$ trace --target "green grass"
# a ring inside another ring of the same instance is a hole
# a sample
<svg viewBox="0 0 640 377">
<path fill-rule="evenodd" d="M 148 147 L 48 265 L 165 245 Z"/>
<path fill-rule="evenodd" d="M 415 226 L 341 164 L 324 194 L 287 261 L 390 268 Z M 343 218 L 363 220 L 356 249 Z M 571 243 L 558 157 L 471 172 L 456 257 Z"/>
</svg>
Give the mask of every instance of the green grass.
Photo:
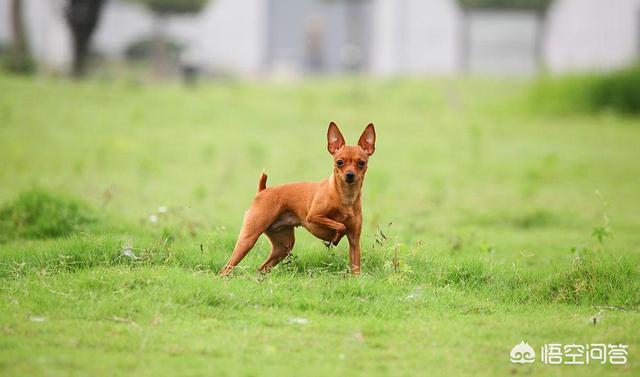
<svg viewBox="0 0 640 377">
<path fill-rule="evenodd" d="M 410 376 L 422 373 L 437 375 L 637 375 L 640 371 L 640 269 L 639 120 L 613 113 L 557 112 L 541 99 L 545 89 L 538 85 L 532 95 L 530 83 L 471 80 L 326 80 L 298 84 L 232 83 L 186 88 L 121 81 L 76 83 L 52 79 L 0 76 L 0 111 L 0 375 L 329 375 Z M 325 178 L 332 170 L 325 142 L 326 125 L 335 120 L 351 144 L 370 120 L 376 124 L 378 141 L 364 187 L 363 274 L 357 279 L 347 273 L 347 245 L 328 249 L 300 228 L 293 255 L 266 276 L 255 271 L 268 252 L 268 242 L 262 238 L 231 279 L 219 279 L 215 273 L 228 258 L 244 212 L 250 202 L 262 169 L 269 174 L 268 185 Z M 537 349 L 545 343 L 620 343 L 630 345 L 628 365 L 552 366 L 539 363 L 523 366 L 509 363 L 509 350 L 523 339 Z"/>
</svg>

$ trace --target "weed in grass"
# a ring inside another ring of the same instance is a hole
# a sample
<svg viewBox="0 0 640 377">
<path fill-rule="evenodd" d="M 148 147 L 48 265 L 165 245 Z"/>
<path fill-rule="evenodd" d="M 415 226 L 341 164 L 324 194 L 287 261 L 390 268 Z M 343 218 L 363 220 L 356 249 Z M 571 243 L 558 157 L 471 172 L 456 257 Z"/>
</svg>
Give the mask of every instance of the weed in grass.
<svg viewBox="0 0 640 377">
<path fill-rule="evenodd" d="M 593 228 L 592 235 L 597 241 L 597 246 L 599 250 L 604 250 L 606 240 L 613 237 L 613 232 L 610 226 L 610 221 L 608 216 L 607 211 L 609 204 L 604 198 L 600 191 L 596 191 L 596 195 L 599 199 L 601 206 L 601 213 L 602 221 L 601 225 Z"/>
<path fill-rule="evenodd" d="M 452 255 L 453 254 L 463 248 L 465 242 L 463 236 L 456 234 L 452 234 L 454 235 L 449 236 L 448 240 L 449 244 L 449 251 Z"/>
<path fill-rule="evenodd" d="M 491 273 L 483 263 L 475 262 L 465 262 L 458 264 L 454 264 L 448 267 L 441 273 L 441 277 L 438 282 L 441 285 L 457 285 L 464 289 L 473 289 L 488 283 L 491 278 Z"/>
<path fill-rule="evenodd" d="M 618 305 L 622 307 L 637 307 L 640 303 L 640 287 L 637 268 L 626 261 L 620 260 L 609 261 L 598 256 L 576 256 L 572 262 L 570 268 L 561 270 L 541 284 L 538 293 L 545 301 L 575 304 L 585 304 L 596 305 L 601 304 Z"/>
<path fill-rule="evenodd" d="M 375 252 L 376 246 L 378 246 L 382 248 L 384 248 L 388 241 L 388 236 L 386 235 L 390 230 L 392 224 L 390 221 L 384 229 L 380 227 L 380 225 L 377 226 L 377 232 L 375 233 L 375 237 L 374 242 L 372 246 L 372 252 Z"/>
<path fill-rule="evenodd" d="M 524 199 L 530 199 L 535 196 L 541 187 L 552 178 L 557 164 L 558 158 L 556 154 L 548 154 L 531 166 L 525 171 L 525 175 L 524 186 L 522 191 Z"/>
<path fill-rule="evenodd" d="M 17 198 L 0 209 L 0 242 L 5 242 L 12 239 L 35 239 L 52 238 L 66 236 L 97 220 L 97 216 L 89 206 L 79 200 L 56 194 L 38 188 L 34 188 L 20 194 Z"/>
<path fill-rule="evenodd" d="M 540 227 L 544 227 L 554 225 L 561 223 L 561 219 L 554 213 L 548 210 L 541 208 L 537 208 L 533 210 L 526 212 L 523 214 L 515 217 L 512 221 L 514 226 L 518 228 L 527 229 L 535 228 Z"/>
<path fill-rule="evenodd" d="M 485 254 L 492 254 L 496 252 L 495 246 L 486 241 L 484 241 L 480 243 L 479 247 L 481 252 Z"/>
<path fill-rule="evenodd" d="M 482 163 L 484 156 L 484 151 L 483 132 L 480 126 L 475 123 L 468 128 L 469 139 L 471 143 L 469 156 L 470 154 L 472 165 L 476 167 Z"/>
<path fill-rule="evenodd" d="M 404 255 L 408 253 L 409 249 L 407 245 L 396 242 L 391 248 L 390 258 L 384 262 L 384 269 L 388 272 L 390 272 L 387 277 L 388 280 L 395 281 L 409 280 L 414 273 L 414 272 L 410 264 L 406 260 Z"/>
</svg>

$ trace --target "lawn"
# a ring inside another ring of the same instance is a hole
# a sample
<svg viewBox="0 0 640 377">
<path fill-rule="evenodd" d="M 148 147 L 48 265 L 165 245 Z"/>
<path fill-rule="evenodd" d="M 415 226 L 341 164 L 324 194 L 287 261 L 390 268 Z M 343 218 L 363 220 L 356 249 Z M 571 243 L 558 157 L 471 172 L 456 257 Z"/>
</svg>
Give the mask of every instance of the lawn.
<svg viewBox="0 0 640 377">
<path fill-rule="evenodd" d="M 392 80 L 336 79 L 298 83 L 218 83 L 186 88 L 170 84 L 150 84 L 124 80 L 77 83 L 55 78 L 20 78 L 0 75 L 0 375 L 139 375 L 146 376 L 204 375 L 227 376 L 325 375 L 409 376 L 582 375 L 640 375 L 640 119 L 607 112 L 599 114 L 554 110 L 537 103 L 529 82 L 468 79 Z M 297 180 L 319 180 L 331 174 L 331 159 L 326 150 L 326 126 L 336 120 L 349 143 L 354 143 L 367 122 L 375 122 L 378 140 L 365 180 L 362 277 L 348 274 L 346 241 L 331 250 L 299 228 L 293 255 L 266 276 L 255 271 L 270 249 L 263 237 L 230 278 L 217 278 L 216 271 L 228 260 L 243 214 L 255 193 L 260 172 L 267 171 L 270 186 Z M 523 340 L 539 352 L 543 344 L 628 344 L 628 364 L 555 365 L 510 363 L 509 350 Z"/>
</svg>

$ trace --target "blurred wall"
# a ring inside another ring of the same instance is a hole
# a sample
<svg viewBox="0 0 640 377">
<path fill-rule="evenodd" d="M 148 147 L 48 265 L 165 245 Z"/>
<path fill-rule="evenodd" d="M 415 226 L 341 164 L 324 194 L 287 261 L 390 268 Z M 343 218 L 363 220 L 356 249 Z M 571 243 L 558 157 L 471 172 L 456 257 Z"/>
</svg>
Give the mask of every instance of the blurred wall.
<svg viewBox="0 0 640 377">
<path fill-rule="evenodd" d="M 452 73 L 458 71 L 460 54 L 458 43 L 460 35 L 461 19 L 461 12 L 456 2 L 451 0 L 374 0 L 373 26 L 371 35 L 372 39 L 372 56 L 371 73 L 387 75 L 401 73 L 415 74 Z"/>
<path fill-rule="evenodd" d="M 535 73 L 541 63 L 554 73 L 619 67 L 637 59 L 640 51 L 640 0 L 556 0 L 550 9 L 545 23 L 539 23 L 534 13 L 501 11 L 476 11 L 464 14 L 455 0 L 363 0 L 359 1 L 321 0 L 212 0 L 200 14 L 170 17 L 166 26 L 170 37 L 186 46 L 184 56 L 190 63 L 212 70 L 229 71 L 249 78 L 260 75 L 330 73 L 357 71 L 378 75 L 451 74 L 465 72 L 484 74 L 518 75 Z M 23 0 L 30 45 L 35 57 L 44 65 L 59 70 L 67 69 L 71 59 L 70 38 L 64 19 L 64 0 Z M 144 7 L 122 0 L 108 0 L 94 40 L 94 49 L 107 58 L 121 58 L 128 45 L 152 34 L 155 19 Z M 9 44 L 11 37 L 8 8 L 10 0 L 0 0 L 0 43 Z"/>
<path fill-rule="evenodd" d="M 559 0 L 553 4 L 549 15 L 548 32 L 545 49 L 545 60 L 550 70 L 557 72 L 566 72 L 579 70 L 608 69 L 627 64 L 632 61 L 638 59 L 640 51 L 640 0 Z"/>
<path fill-rule="evenodd" d="M 371 45 L 370 31 L 371 25 L 371 3 L 367 1 L 354 1 L 348 2 L 338 1 L 298 0 L 269 0 L 266 17 L 267 47 L 265 59 L 265 69 L 280 75 L 287 75 L 342 72 L 351 70 L 356 71 L 368 70 Z"/>
<path fill-rule="evenodd" d="M 197 33 L 192 40 L 191 53 L 196 55 L 199 62 L 218 70 L 223 70 L 236 73 L 245 76 L 254 76 L 263 73 L 264 56 L 266 48 L 266 9 L 267 5 L 265 0 L 213 0 L 205 9 L 201 16 Z"/>
<path fill-rule="evenodd" d="M 469 72 L 474 73 L 512 75 L 530 75 L 537 71 L 539 61 L 545 58 L 537 55 L 538 51 L 538 38 L 542 38 L 543 34 L 536 34 L 542 30 L 542 23 L 535 12 L 511 11 L 500 10 L 502 11 L 474 11 L 467 14 L 468 41 L 467 62 L 460 62 Z"/>
</svg>

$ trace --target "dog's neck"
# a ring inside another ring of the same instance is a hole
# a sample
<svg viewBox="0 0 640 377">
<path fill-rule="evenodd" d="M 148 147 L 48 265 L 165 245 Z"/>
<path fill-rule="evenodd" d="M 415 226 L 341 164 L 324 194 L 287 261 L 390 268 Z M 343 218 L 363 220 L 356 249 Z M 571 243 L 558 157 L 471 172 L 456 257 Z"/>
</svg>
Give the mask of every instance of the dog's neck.
<svg viewBox="0 0 640 377">
<path fill-rule="evenodd" d="M 336 192 L 341 199 L 341 203 L 346 206 L 352 206 L 360 199 L 360 195 L 363 182 L 363 178 L 359 180 L 353 184 L 348 184 L 339 179 L 335 177 L 333 173 L 329 179 L 329 182 Z"/>
</svg>

